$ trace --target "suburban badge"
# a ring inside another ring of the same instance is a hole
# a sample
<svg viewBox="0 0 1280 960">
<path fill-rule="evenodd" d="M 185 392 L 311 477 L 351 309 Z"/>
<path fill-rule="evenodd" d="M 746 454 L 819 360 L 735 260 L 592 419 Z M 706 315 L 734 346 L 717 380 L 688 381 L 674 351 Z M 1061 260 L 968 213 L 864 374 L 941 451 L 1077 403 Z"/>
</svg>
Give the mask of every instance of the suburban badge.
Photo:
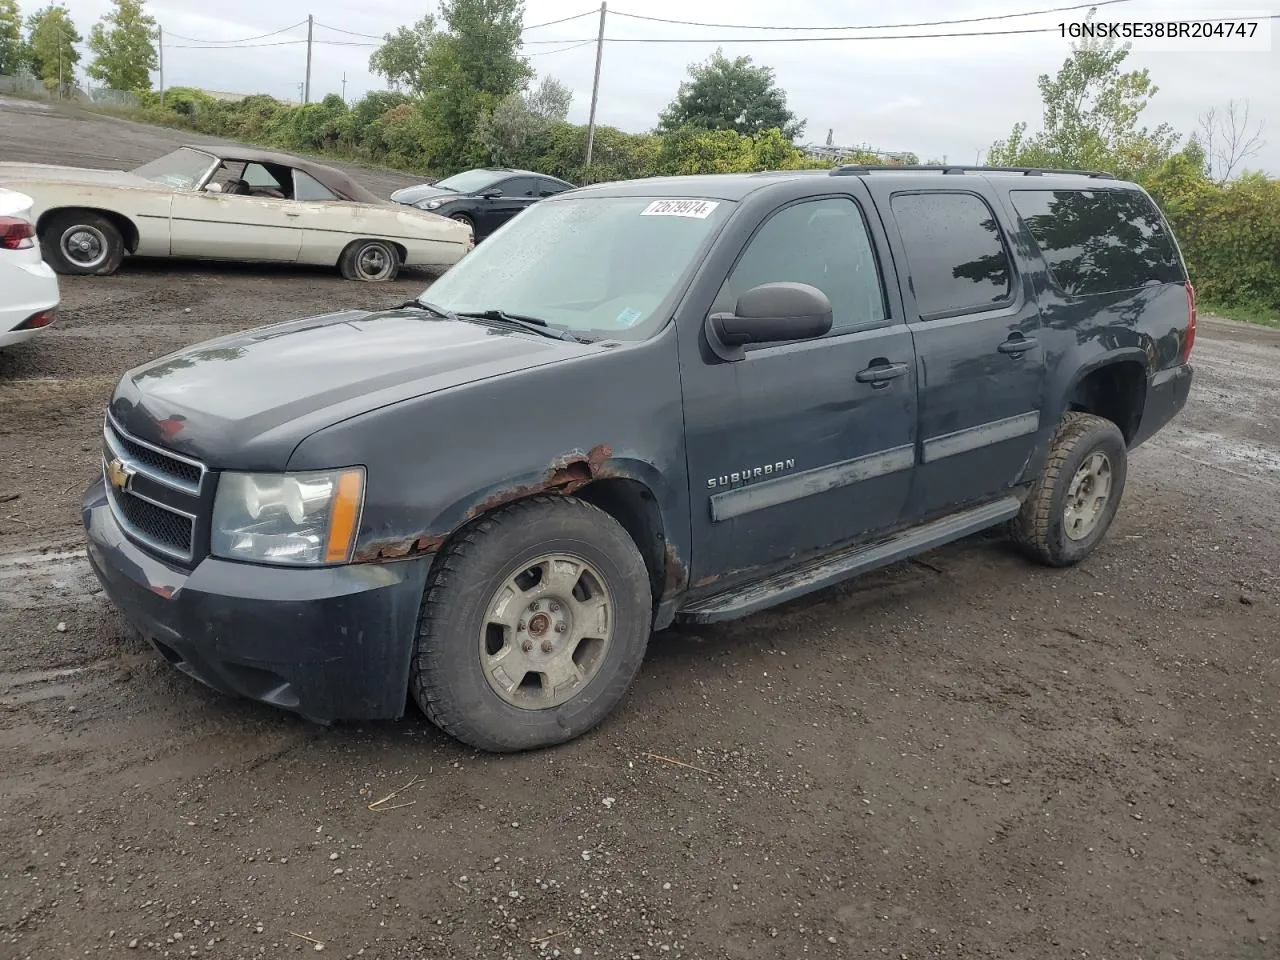
<svg viewBox="0 0 1280 960">
<path fill-rule="evenodd" d="M 707 489 L 715 489 L 732 486 L 760 479 L 790 470 L 795 467 L 795 461 L 792 457 L 783 461 L 750 468 L 717 477 L 708 478 Z"/>
</svg>

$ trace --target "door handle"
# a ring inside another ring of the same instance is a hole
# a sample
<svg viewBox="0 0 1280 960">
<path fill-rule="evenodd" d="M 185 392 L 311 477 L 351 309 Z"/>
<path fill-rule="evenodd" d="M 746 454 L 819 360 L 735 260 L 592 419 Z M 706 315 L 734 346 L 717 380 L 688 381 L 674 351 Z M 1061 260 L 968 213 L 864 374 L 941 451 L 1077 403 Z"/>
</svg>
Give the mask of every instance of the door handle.
<svg viewBox="0 0 1280 960">
<path fill-rule="evenodd" d="M 858 372 L 855 377 L 859 383 L 871 383 L 876 390 L 887 386 L 889 382 L 908 373 L 910 368 L 907 363 L 889 363 L 884 360 L 878 363 L 874 362 L 868 367 Z"/>
<path fill-rule="evenodd" d="M 999 352 L 1017 357 L 1034 348 L 1038 341 L 1034 338 L 1026 338 L 1019 334 L 1015 334 L 1000 344 L 998 348 Z"/>
<path fill-rule="evenodd" d="M 286 211 L 286 216 L 293 218 L 300 216 L 300 211 Z"/>
</svg>

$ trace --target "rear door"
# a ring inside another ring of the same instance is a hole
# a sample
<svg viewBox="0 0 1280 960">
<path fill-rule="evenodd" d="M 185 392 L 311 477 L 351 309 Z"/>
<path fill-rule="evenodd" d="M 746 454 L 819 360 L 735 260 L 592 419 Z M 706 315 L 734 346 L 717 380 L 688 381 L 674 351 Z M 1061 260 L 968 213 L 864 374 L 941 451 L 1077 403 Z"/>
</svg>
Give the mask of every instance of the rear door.
<svg viewBox="0 0 1280 960">
<path fill-rule="evenodd" d="M 902 293 L 915 346 L 918 381 L 920 456 L 906 509 L 908 519 L 919 520 L 1000 495 L 1016 483 L 1034 449 L 1044 407 L 1045 355 L 1039 340 L 1041 321 L 1030 279 L 1018 269 L 1003 222 L 979 188 L 894 189 L 889 176 L 868 183 L 886 217 L 898 267 L 903 276 Z"/>
<path fill-rule="evenodd" d="M 742 360 L 725 361 L 682 343 L 685 358 L 683 378 L 696 580 L 718 579 L 718 587 L 772 564 L 877 533 L 897 525 L 908 494 L 915 453 L 916 377 L 911 335 L 886 293 L 882 270 L 889 256 L 861 182 L 843 177 L 830 193 L 787 202 L 763 216 L 729 270 L 709 312 L 731 311 L 741 293 L 762 283 L 791 281 L 815 285 L 831 299 L 834 315 L 833 331 L 817 340 L 751 346 Z"/>
</svg>

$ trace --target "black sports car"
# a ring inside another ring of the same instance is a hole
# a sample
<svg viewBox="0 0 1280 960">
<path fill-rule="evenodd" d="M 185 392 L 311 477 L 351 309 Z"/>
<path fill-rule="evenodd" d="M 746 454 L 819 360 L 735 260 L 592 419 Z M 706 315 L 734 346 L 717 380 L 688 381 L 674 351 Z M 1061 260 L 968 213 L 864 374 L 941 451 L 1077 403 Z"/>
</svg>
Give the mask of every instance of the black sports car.
<svg viewBox="0 0 1280 960">
<path fill-rule="evenodd" d="M 392 201 L 451 218 L 471 226 L 476 243 L 537 200 L 574 188 L 574 185 L 560 179 L 529 171 L 504 168 L 479 168 L 462 172 L 430 184 L 424 184 L 403 188 L 391 194 Z"/>
</svg>

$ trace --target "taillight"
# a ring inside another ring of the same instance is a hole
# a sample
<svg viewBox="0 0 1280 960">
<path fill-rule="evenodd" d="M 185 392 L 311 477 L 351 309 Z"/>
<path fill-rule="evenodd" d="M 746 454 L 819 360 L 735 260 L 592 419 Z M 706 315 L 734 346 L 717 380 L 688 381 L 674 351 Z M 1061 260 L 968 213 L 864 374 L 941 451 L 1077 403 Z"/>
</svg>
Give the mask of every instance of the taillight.
<svg viewBox="0 0 1280 960">
<path fill-rule="evenodd" d="M 1188 311 L 1188 325 L 1181 358 L 1183 364 L 1189 362 L 1196 337 L 1198 313 L 1197 315 L 1196 293 L 1193 286 L 1189 281 L 1185 284 L 1186 288 Z"/>
<path fill-rule="evenodd" d="M 13 250 L 28 249 L 34 247 L 35 230 L 32 224 L 25 219 L 14 217 L 0 217 L 0 249 Z"/>
<path fill-rule="evenodd" d="M 47 326 L 55 322 L 57 318 L 57 308 L 38 312 L 29 317 L 15 328 L 17 330 L 23 330 L 36 329 Z"/>
</svg>

